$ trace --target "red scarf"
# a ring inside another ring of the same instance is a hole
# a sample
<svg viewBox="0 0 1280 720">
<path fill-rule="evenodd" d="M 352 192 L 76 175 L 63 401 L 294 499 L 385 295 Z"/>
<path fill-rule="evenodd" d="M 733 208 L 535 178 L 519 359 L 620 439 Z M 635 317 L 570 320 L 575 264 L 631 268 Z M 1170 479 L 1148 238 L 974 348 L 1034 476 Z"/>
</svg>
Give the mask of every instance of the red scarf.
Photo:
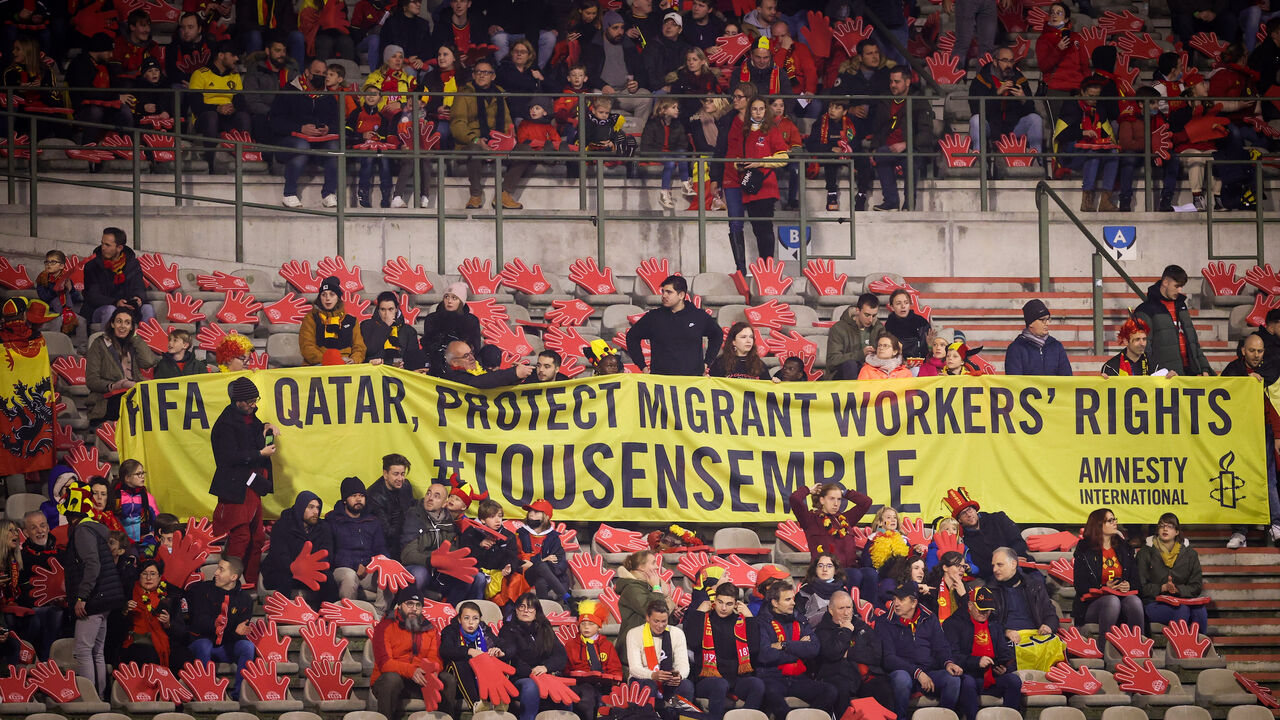
<svg viewBox="0 0 1280 720">
<path fill-rule="evenodd" d="M 800 623 L 794 620 L 791 621 L 791 638 L 786 636 L 781 625 L 778 621 L 774 620 L 771 622 L 776 637 L 783 641 L 787 640 L 796 641 L 800 640 Z M 796 660 L 795 662 L 782 664 L 778 667 L 784 676 L 799 676 L 806 672 L 806 666 L 802 660 Z"/>
<path fill-rule="evenodd" d="M 167 596 L 162 583 L 157 589 L 147 592 L 139 585 L 135 586 L 132 598 L 136 604 L 135 609 L 129 612 L 130 633 L 123 642 L 123 647 L 129 647 L 139 638 L 146 638 L 150 640 L 162 665 L 168 665 L 170 652 L 170 643 L 168 632 L 157 618 L 156 611 L 160 602 Z"/>
<path fill-rule="evenodd" d="M 780 70 L 776 65 L 770 70 L 769 81 L 769 85 L 767 94 L 772 96 L 780 93 Z M 742 65 L 739 76 L 739 81 L 751 83 L 750 63 L 749 61 Z"/>
<path fill-rule="evenodd" d="M 989 628 L 988 622 L 980 622 L 973 620 L 974 636 L 971 654 L 975 657 L 990 657 L 994 662 L 994 649 Z M 984 689 L 992 687 L 995 683 L 994 677 L 991 667 L 988 667 L 984 674 Z"/>
<path fill-rule="evenodd" d="M 113 273 L 113 284 L 117 285 L 121 285 L 125 283 L 124 269 L 126 262 L 126 258 L 123 252 L 113 260 L 102 259 L 104 267 Z"/>
<path fill-rule="evenodd" d="M 711 622 L 711 612 L 704 617 L 702 649 L 702 666 L 700 677 L 722 677 L 718 669 L 716 654 Z M 753 672 L 750 662 L 745 619 L 742 615 L 738 615 L 734 625 L 735 648 L 738 661 L 738 675 L 745 675 Z"/>
</svg>

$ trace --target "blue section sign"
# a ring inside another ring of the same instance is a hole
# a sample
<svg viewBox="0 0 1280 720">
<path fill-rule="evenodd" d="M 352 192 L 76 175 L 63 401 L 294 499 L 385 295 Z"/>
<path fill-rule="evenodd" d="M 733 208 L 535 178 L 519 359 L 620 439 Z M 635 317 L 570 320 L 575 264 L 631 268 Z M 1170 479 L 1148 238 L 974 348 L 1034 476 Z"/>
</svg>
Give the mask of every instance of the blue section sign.
<svg viewBox="0 0 1280 720">
<path fill-rule="evenodd" d="M 1125 250 L 1131 248 L 1134 244 L 1136 240 L 1136 226 L 1103 226 L 1103 240 L 1110 247 L 1117 250 Z"/>
<path fill-rule="evenodd" d="M 799 244 L 800 233 L 798 225 L 780 225 L 777 229 L 780 244 L 785 248 L 793 251 L 798 250 Z M 806 246 L 811 241 L 812 233 L 812 226 L 807 226 L 805 234 Z"/>
</svg>

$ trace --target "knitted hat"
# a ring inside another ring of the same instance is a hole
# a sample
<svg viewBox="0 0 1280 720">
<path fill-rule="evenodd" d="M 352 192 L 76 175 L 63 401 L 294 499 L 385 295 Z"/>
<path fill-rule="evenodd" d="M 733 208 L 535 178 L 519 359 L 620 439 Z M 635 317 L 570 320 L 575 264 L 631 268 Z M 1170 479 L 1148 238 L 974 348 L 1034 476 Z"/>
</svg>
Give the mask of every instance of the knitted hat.
<svg viewBox="0 0 1280 720">
<path fill-rule="evenodd" d="M 547 115 L 552 115 L 553 103 L 549 97 L 545 96 L 536 96 L 530 100 L 530 108 L 537 106 L 543 108 Z"/>
<path fill-rule="evenodd" d="M 392 44 L 393 45 L 388 45 L 383 48 L 382 58 L 384 64 L 388 62 L 391 57 L 398 53 L 402 55 L 405 53 L 401 46 Z"/>
<path fill-rule="evenodd" d="M 342 295 L 343 291 L 339 278 L 335 276 L 328 276 L 321 283 L 318 290 L 318 294 L 326 291 L 330 291 L 340 296 Z"/>
<path fill-rule="evenodd" d="M 366 490 L 365 486 L 359 477 L 351 476 L 343 479 L 340 486 L 340 496 L 344 501 L 353 495 L 358 494 L 365 494 Z"/>
<path fill-rule="evenodd" d="M 445 293 L 454 295 L 460 299 L 463 303 L 467 302 L 469 292 L 469 288 L 465 282 L 456 282 L 451 284 L 446 288 Z"/>
<path fill-rule="evenodd" d="M 609 10 L 604 15 L 602 21 L 602 27 L 607 28 L 616 24 L 620 24 L 624 22 L 623 18 L 620 13 L 614 10 Z"/>
<path fill-rule="evenodd" d="M 946 495 L 943 499 L 943 504 L 950 513 L 953 518 L 957 518 L 965 510 L 971 507 L 976 511 L 980 509 L 979 503 L 971 498 L 968 493 L 967 488 L 963 487 L 958 487 L 948 491 Z"/>
<path fill-rule="evenodd" d="M 249 401 L 259 398 L 260 394 L 255 384 L 249 379 L 245 377 L 235 378 L 229 385 L 228 390 L 230 402 Z"/>
<path fill-rule="evenodd" d="M 139 75 L 145 74 L 149 69 L 159 69 L 163 72 L 161 65 L 152 55 L 146 55 L 144 58 L 142 63 L 138 72 Z"/>
<path fill-rule="evenodd" d="M 422 593 L 411 585 L 397 592 L 393 604 L 398 605 L 410 601 L 415 600 L 421 604 L 424 600 Z"/>
<path fill-rule="evenodd" d="M 1022 312 L 1025 325 L 1029 326 L 1033 322 L 1037 320 L 1050 315 L 1050 313 L 1043 301 L 1037 298 L 1033 298 L 1023 305 Z"/>
</svg>

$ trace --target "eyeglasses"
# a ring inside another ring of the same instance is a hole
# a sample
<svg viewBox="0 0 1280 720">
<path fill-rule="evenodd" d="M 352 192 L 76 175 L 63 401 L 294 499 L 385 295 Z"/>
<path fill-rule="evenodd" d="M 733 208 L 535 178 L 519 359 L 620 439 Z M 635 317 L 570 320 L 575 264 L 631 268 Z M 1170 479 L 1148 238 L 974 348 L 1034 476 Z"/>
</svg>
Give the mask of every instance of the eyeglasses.
<svg viewBox="0 0 1280 720">
<path fill-rule="evenodd" d="M 814 567 L 821 569 L 834 569 L 835 565 L 829 562 L 827 563 L 819 563 Z"/>
<path fill-rule="evenodd" d="M 739 100 L 746 99 L 745 95 L 741 93 L 735 93 L 730 97 L 734 100 Z"/>
<path fill-rule="evenodd" d="M 1105 519 L 1104 522 L 1108 524 L 1115 523 L 1119 522 L 1117 518 L 1113 516 Z"/>
<path fill-rule="evenodd" d="M 63 263 L 57 260 L 45 260 L 43 264 L 47 266 L 50 265 L 62 265 Z"/>
<path fill-rule="evenodd" d="M 473 71 L 473 75 L 495 75 L 496 73 L 491 70 L 477 70 Z"/>
</svg>

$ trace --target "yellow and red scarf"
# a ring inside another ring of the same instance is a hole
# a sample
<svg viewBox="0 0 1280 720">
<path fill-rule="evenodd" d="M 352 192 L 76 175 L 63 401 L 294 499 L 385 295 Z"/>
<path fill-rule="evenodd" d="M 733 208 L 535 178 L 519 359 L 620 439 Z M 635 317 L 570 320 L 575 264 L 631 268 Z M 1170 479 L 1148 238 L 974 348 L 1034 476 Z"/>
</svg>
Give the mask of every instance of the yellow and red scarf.
<svg viewBox="0 0 1280 720">
<path fill-rule="evenodd" d="M 796 641 L 800 639 L 800 623 L 794 620 L 791 621 L 791 637 L 788 638 L 781 625 L 776 619 L 771 622 L 776 637 L 781 641 L 791 640 Z M 779 669 L 784 676 L 798 676 L 804 674 L 807 668 L 802 660 L 797 660 L 794 662 L 780 665 Z"/>
<path fill-rule="evenodd" d="M 722 677 L 718 669 L 716 654 L 711 622 L 711 616 L 709 612 L 704 618 L 702 649 L 702 666 L 700 677 Z M 735 649 L 738 662 L 738 675 L 745 675 L 752 672 L 752 667 L 750 661 L 745 619 L 742 615 L 738 615 L 734 625 Z"/>
</svg>

